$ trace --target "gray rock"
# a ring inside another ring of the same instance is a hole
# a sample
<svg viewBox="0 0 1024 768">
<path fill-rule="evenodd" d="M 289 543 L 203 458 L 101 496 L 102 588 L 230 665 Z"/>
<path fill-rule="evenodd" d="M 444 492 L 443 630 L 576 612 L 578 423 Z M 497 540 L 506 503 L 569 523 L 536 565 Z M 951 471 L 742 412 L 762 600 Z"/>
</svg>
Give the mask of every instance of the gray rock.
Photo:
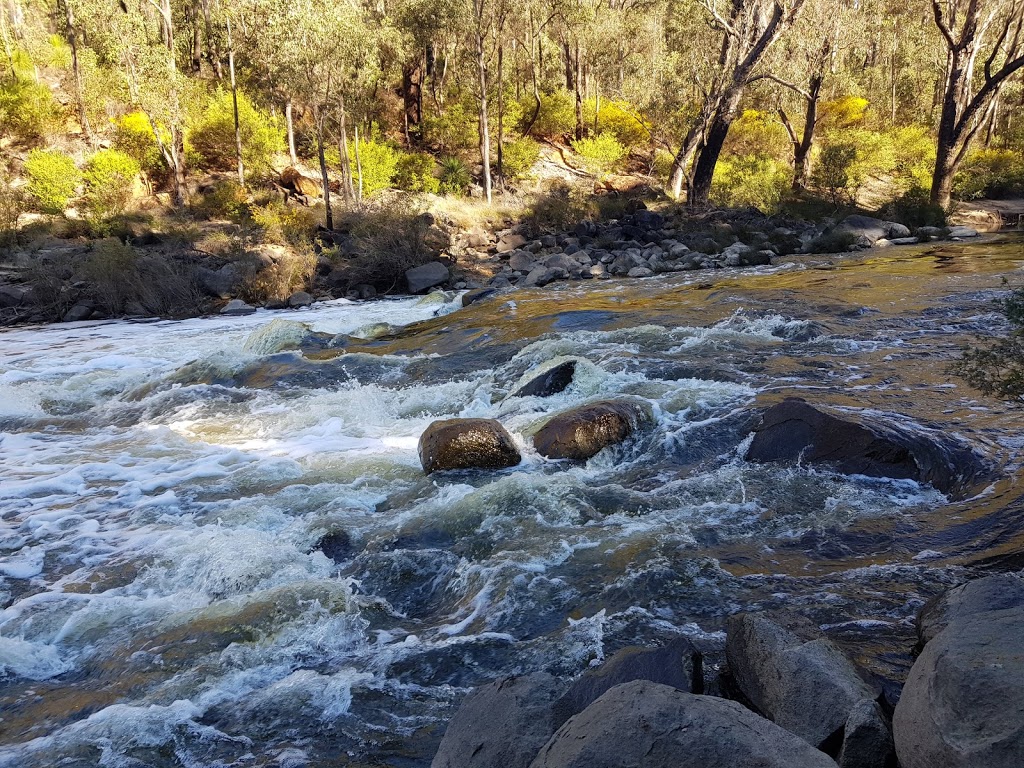
<svg viewBox="0 0 1024 768">
<path fill-rule="evenodd" d="M 554 281 L 568 277 L 568 273 L 562 269 L 539 266 L 533 270 L 528 274 L 523 282 L 523 286 L 530 287 L 535 286 L 542 287 Z"/>
<path fill-rule="evenodd" d="M 375 287 L 369 284 L 361 283 L 354 286 L 351 291 L 358 300 L 367 300 L 375 298 L 377 295 L 377 291 Z"/>
<path fill-rule="evenodd" d="M 296 291 L 288 299 L 288 306 L 293 308 L 308 307 L 313 303 L 314 299 L 310 294 L 304 291 Z"/>
<path fill-rule="evenodd" d="M 954 226 L 949 228 L 948 237 L 951 238 L 972 238 L 980 236 L 977 230 L 968 226 Z"/>
<path fill-rule="evenodd" d="M 457 418 L 437 421 L 430 424 L 421 436 L 418 445 L 418 454 L 424 471 L 428 474 L 438 471 L 458 469 L 501 469 L 517 465 L 521 460 L 521 456 L 510 435 L 498 421 L 491 419 L 467 418 Z"/>
<path fill-rule="evenodd" d="M 604 693 L 617 685 L 638 680 L 642 680 L 669 686 L 688 693 L 698 693 L 694 690 L 694 681 L 700 679 L 699 656 L 688 640 L 682 639 L 665 646 L 656 648 L 631 647 L 623 648 L 598 667 L 586 670 L 577 680 L 572 683 L 555 705 L 555 717 L 557 726 L 583 711 Z"/>
<path fill-rule="evenodd" d="M 874 700 L 864 699 L 857 703 L 851 711 L 844 729 L 843 742 L 837 761 L 841 768 L 887 768 L 894 764 L 895 753 L 890 725 L 880 705 Z"/>
<path fill-rule="evenodd" d="M 878 240 L 884 238 L 890 239 L 908 237 L 912 234 L 910 230 L 902 224 L 859 215 L 853 215 L 847 217 L 835 227 L 835 231 L 845 231 L 866 239 L 869 245 L 873 245 Z"/>
<path fill-rule="evenodd" d="M 575 270 L 579 270 L 580 266 L 578 261 L 570 255 L 563 253 L 557 253 L 548 257 L 544 262 L 544 266 L 555 269 L 562 269 L 569 273 Z"/>
<path fill-rule="evenodd" d="M 681 692 L 675 688 L 646 681 L 636 681 L 614 687 L 559 729 L 538 754 L 530 768 L 835 768 L 835 763 L 825 755 L 779 727 L 731 701 Z"/>
<path fill-rule="evenodd" d="M 1000 574 L 971 581 L 949 590 L 925 604 L 917 620 L 918 634 L 922 647 L 952 623 L 968 624 L 974 616 L 996 611 L 1014 610 L 1024 606 L 1024 580 L 1013 574 Z"/>
<path fill-rule="evenodd" d="M 62 318 L 62 322 L 76 322 L 90 319 L 94 313 L 94 309 L 91 305 L 80 303 L 75 305 L 64 314 Z"/>
<path fill-rule="evenodd" d="M 900 246 L 905 245 L 911 245 L 918 244 L 921 240 L 917 237 L 910 236 L 912 237 L 905 237 L 895 238 L 889 241 L 892 245 Z"/>
<path fill-rule="evenodd" d="M 208 295 L 215 298 L 227 299 L 236 293 L 241 282 L 241 274 L 238 268 L 233 264 L 225 264 L 216 271 L 201 267 L 196 267 L 195 276 L 200 287 Z"/>
<path fill-rule="evenodd" d="M 528 273 L 537 267 L 537 263 L 528 252 L 518 250 L 511 253 L 508 264 L 514 270 L 519 271 L 524 273 Z"/>
<path fill-rule="evenodd" d="M 754 706 L 768 718 L 818 748 L 843 728 L 856 704 L 863 699 L 875 699 L 881 691 L 866 683 L 852 663 L 832 642 L 821 636 L 816 626 L 797 616 L 781 613 L 775 614 L 751 613 L 731 616 L 727 622 L 726 656 L 730 671 L 739 688 Z"/>
<path fill-rule="evenodd" d="M 534 446 L 540 454 L 548 458 L 559 459 L 588 460 L 605 448 L 624 441 L 652 417 L 639 403 L 626 401 L 604 400 L 584 405 L 558 414 L 549 419 L 534 435 Z"/>
<path fill-rule="evenodd" d="M 478 288 L 470 290 L 463 294 L 461 300 L 463 307 L 467 307 L 477 302 L 497 294 L 497 287 L 490 288 Z"/>
<path fill-rule="evenodd" d="M 450 722 L 430 768 L 526 768 L 557 728 L 553 718 L 553 705 L 562 688 L 556 678 L 546 673 L 536 673 L 525 676 L 505 678 L 477 688 L 467 696 Z"/>
<path fill-rule="evenodd" d="M 255 312 L 256 308 L 240 299 L 233 299 L 226 304 L 219 312 L 223 315 L 247 315 Z"/>
<path fill-rule="evenodd" d="M 505 253 L 523 247 L 528 242 L 526 237 L 513 233 L 502 235 L 497 244 L 497 253 Z"/>
<path fill-rule="evenodd" d="M 940 227 L 925 226 L 918 228 L 917 233 L 919 237 L 926 240 L 933 239 L 945 238 L 947 230 Z"/>
<path fill-rule="evenodd" d="M 751 266 L 761 266 L 770 265 L 772 258 L 776 254 L 770 250 L 764 250 L 756 251 L 752 249 L 740 255 L 740 266 L 748 267 Z"/>
<path fill-rule="evenodd" d="M 646 267 L 634 267 L 627 272 L 627 277 L 634 278 L 642 278 L 654 276 L 654 271 Z"/>
<path fill-rule="evenodd" d="M 934 615 L 925 634 L 932 635 L 912 668 L 895 711 L 894 734 L 897 754 L 903 768 L 1018 768 L 1024 764 L 1024 603 L 1021 589 L 1008 580 L 1016 577 L 1003 575 L 984 578 L 972 586 L 955 589 L 930 609 Z"/>
<path fill-rule="evenodd" d="M 448 268 L 442 263 L 435 261 L 409 269 L 404 273 L 409 293 L 418 294 L 449 281 L 450 275 Z"/>
<path fill-rule="evenodd" d="M 12 285 L 0 285 L 0 308 L 16 308 L 27 302 L 30 296 L 30 291 L 20 286 Z"/>
</svg>

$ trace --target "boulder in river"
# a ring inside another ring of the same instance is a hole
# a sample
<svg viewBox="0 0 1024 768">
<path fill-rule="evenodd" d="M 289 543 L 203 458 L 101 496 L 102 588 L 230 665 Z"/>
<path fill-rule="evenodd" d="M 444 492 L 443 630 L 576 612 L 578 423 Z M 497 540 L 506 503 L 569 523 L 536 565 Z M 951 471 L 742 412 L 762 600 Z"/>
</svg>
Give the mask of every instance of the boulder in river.
<svg viewBox="0 0 1024 768">
<path fill-rule="evenodd" d="M 458 418 L 432 422 L 420 437 L 418 452 L 424 471 L 428 474 L 438 471 L 458 469 L 501 469 L 517 465 L 521 460 L 521 456 L 510 435 L 498 421 L 490 419 L 468 418 Z"/>
<path fill-rule="evenodd" d="M 450 277 L 449 269 L 441 262 L 433 261 L 410 269 L 405 272 L 407 287 L 410 294 L 418 294 L 448 281 Z"/>
<path fill-rule="evenodd" d="M 639 429 L 642 424 L 651 418 L 647 410 L 637 403 L 626 401 L 605 400 L 584 405 L 556 415 L 546 422 L 534 436 L 534 445 L 540 454 L 548 458 L 559 459 L 587 460 L 608 446 L 620 443 Z"/>
<path fill-rule="evenodd" d="M 912 234 L 905 225 L 895 222 L 887 221 L 860 215 L 851 215 L 842 220 L 833 230 L 846 232 L 859 237 L 864 237 L 872 244 L 881 239 L 890 239 L 908 237 Z"/>
<path fill-rule="evenodd" d="M 605 693 L 581 713 L 564 724 L 543 747 L 530 768 L 621 768 L 625 766 L 649 768 L 837 768 L 834 761 L 792 734 L 732 701 L 682 692 L 675 688 L 646 681 L 635 681 L 616 686 Z"/>
<path fill-rule="evenodd" d="M 893 422 L 883 424 L 876 420 L 858 420 L 852 415 L 837 416 L 809 404 L 801 398 L 788 398 L 766 410 L 754 430 L 755 434 L 745 458 L 755 462 L 798 462 L 812 464 L 829 464 L 841 473 L 914 480 L 931 484 L 942 492 L 962 497 L 987 473 L 982 459 L 968 447 L 952 438 L 918 428 L 902 427 Z"/>
<path fill-rule="evenodd" d="M 801 617 L 786 613 L 748 613 L 731 616 L 727 622 L 726 658 L 732 678 L 745 697 L 768 718 L 813 746 L 822 748 L 841 735 L 853 709 L 863 699 L 874 700 L 881 691 L 866 682 L 849 659 L 811 623 Z"/>
<path fill-rule="evenodd" d="M 558 680 L 548 673 L 540 672 L 524 676 L 507 677 L 477 688 L 468 695 L 450 722 L 430 768 L 526 768 L 557 728 L 553 718 L 553 705 L 562 689 Z"/>
<path fill-rule="evenodd" d="M 894 715 L 894 735 L 898 757 L 903 768 L 1017 768 L 1024 765 L 1024 584 L 1019 576 L 1006 574 L 987 577 L 952 590 L 923 611 L 921 633 L 927 643 L 911 669 Z"/>
<path fill-rule="evenodd" d="M 558 364 L 540 373 L 512 393 L 511 397 L 548 397 L 563 391 L 572 383 L 575 373 L 577 364 L 576 360 L 569 360 Z"/>
</svg>

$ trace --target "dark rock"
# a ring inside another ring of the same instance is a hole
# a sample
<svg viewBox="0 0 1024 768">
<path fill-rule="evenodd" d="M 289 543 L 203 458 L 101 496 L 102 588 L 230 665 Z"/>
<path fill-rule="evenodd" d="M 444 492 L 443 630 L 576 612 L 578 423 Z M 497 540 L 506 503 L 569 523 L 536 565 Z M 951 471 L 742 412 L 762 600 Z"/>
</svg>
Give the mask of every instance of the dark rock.
<svg viewBox="0 0 1024 768">
<path fill-rule="evenodd" d="M 479 288 L 470 290 L 463 294 L 461 300 L 463 308 L 496 294 L 498 289 L 493 287 L 491 288 Z"/>
<path fill-rule="evenodd" d="M 770 265 L 772 257 L 775 254 L 769 250 L 762 250 L 758 251 L 750 250 L 739 255 L 739 265 L 747 267 L 750 266 L 757 266 Z"/>
<path fill-rule="evenodd" d="M 276 298 L 275 299 L 271 299 L 265 302 L 264 308 L 272 310 L 288 309 L 288 304 L 287 300 Z"/>
<path fill-rule="evenodd" d="M 195 275 L 200 288 L 208 295 L 215 298 L 229 298 L 236 293 L 241 283 L 242 276 L 237 266 L 233 264 L 225 264 L 216 271 L 201 267 L 196 268 Z"/>
<path fill-rule="evenodd" d="M 509 265 L 513 270 L 527 273 L 537 268 L 538 264 L 527 251 L 513 251 L 509 259 Z"/>
<path fill-rule="evenodd" d="M 27 303 L 31 295 L 30 291 L 20 286 L 12 285 L 0 285 L 0 308 L 15 308 Z"/>
<path fill-rule="evenodd" d="M 476 689 L 468 695 L 450 722 L 430 768 L 526 768 L 555 731 L 556 727 L 553 718 L 553 705 L 562 687 L 556 678 L 546 673 L 536 673 L 525 676 L 504 678 Z"/>
<path fill-rule="evenodd" d="M 419 440 L 418 452 L 424 471 L 428 474 L 438 471 L 473 468 L 486 469 L 501 469 L 517 465 L 521 460 L 521 456 L 511 437 L 497 420 L 469 418 L 436 421 L 430 424 Z"/>
<path fill-rule="evenodd" d="M 226 304 L 219 312 L 223 315 L 247 315 L 255 312 L 256 308 L 240 299 L 233 299 Z"/>
<path fill-rule="evenodd" d="M 653 276 L 654 272 L 650 268 L 644 267 L 634 267 L 627 272 L 627 277 L 634 278 L 644 278 Z"/>
<path fill-rule="evenodd" d="M 409 293 L 418 294 L 448 281 L 450 277 L 449 269 L 443 264 L 435 261 L 408 270 L 404 273 Z"/>
<path fill-rule="evenodd" d="M 911 233 L 907 227 L 901 224 L 859 215 L 853 215 L 845 218 L 835 227 L 833 231 L 847 232 L 859 237 L 865 237 L 871 245 L 882 238 L 888 239 L 909 237 Z"/>
<path fill-rule="evenodd" d="M 865 699 L 857 703 L 851 711 L 844 728 L 843 741 L 837 761 L 841 768 L 895 768 L 895 753 L 890 725 L 881 707 L 877 701 Z"/>
<path fill-rule="evenodd" d="M 511 397 L 548 397 L 563 391 L 572 383 L 576 368 L 576 360 L 569 360 L 555 366 L 540 374 L 512 393 Z"/>
<path fill-rule="evenodd" d="M 361 283 L 354 286 L 351 291 L 358 300 L 367 300 L 375 298 L 377 295 L 377 289 L 373 286 L 365 283 Z"/>
<path fill-rule="evenodd" d="M 731 701 L 686 693 L 671 687 L 645 681 L 636 681 L 614 687 L 558 730 L 533 761 L 530 768 L 836 768 L 832 760 L 781 728 Z"/>
<path fill-rule="evenodd" d="M 523 247 L 527 242 L 527 238 L 519 234 L 512 233 L 501 236 L 497 244 L 497 253 L 505 253 Z"/>
<path fill-rule="evenodd" d="M 1024 580 L 1012 574 L 1000 574 L 971 581 L 949 590 L 925 604 L 917 619 L 918 636 L 922 647 L 952 623 L 964 624 L 970 622 L 973 616 L 988 613 L 992 611 L 1014 610 L 1024 606 Z"/>
<path fill-rule="evenodd" d="M 702 684 L 699 656 L 688 640 L 681 639 L 666 646 L 657 648 L 629 647 L 621 649 L 599 667 L 586 670 L 576 681 L 572 683 L 555 705 L 555 720 L 558 727 L 570 718 L 580 713 L 607 691 L 617 685 L 634 681 L 642 680 L 669 686 L 688 693 L 700 693 L 694 690 L 696 680 Z"/>
<path fill-rule="evenodd" d="M 94 309 L 91 305 L 80 303 L 75 305 L 64 314 L 62 318 L 62 322 L 76 322 L 90 319 L 94 313 Z"/>
<path fill-rule="evenodd" d="M 288 300 L 288 306 L 293 308 L 308 307 L 313 303 L 313 297 L 308 293 L 304 291 L 297 291 L 290 296 Z"/>
<path fill-rule="evenodd" d="M 757 462 L 799 462 L 811 464 L 829 464 L 841 473 L 914 480 L 931 484 L 944 493 L 962 495 L 986 475 L 987 469 L 980 458 L 968 447 L 945 435 L 901 427 L 895 423 L 857 422 L 844 414 L 844 419 L 819 409 L 798 398 L 789 398 L 767 410 L 754 430 L 755 434 L 745 460 Z"/>
<path fill-rule="evenodd" d="M 637 226 L 652 230 L 660 230 L 664 225 L 664 217 L 658 213 L 646 210 L 641 210 L 632 215 L 633 223 Z"/>
<path fill-rule="evenodd" d="M 866 683 L 853 664 L 832 642 L 821 636 L 816 626 L 798 616 L 782 613 L 750 613 L 731 616 L 727 621 L 726 657 L 731 675 L 743 695 L 766 717 L 816 747 L 822 747 L 843 729 L 854 707 L 863 699 L 876 699 L 880 691 Z"/>
<path fill-rule="evenodd" d="M 540 454 L 553 459 L 587 460 L 606 447 L 622 442 L 637 430 L 651 416 L 637 403 L 608 400 L 588 404 L 556 415 L 546 422 L 534 436 L 534 445 Z"/>
<path fill-rule="evenodd" d="M 320 538 L 314 548 L 314 551 L 320 551 L 327 557 L 337 564 L 340 564 L 350 559 L 353 553 L 353 547 L 351 539 L 347 533 L 343 531 L 339 531 L 326 534 Z"/>
<path fill-rule="evenodd" d="M 894 733 L 897 755 L 903 768 L 1014 768 L 1024 765 L 1024 601 L 1020 587 L 1009 582 L 1016 576 L 992 576 L 952 591 L 931 608 L 932 617 L 925 633 L 931 636 L 911 670 L 894 714 Z"/>
</svg>

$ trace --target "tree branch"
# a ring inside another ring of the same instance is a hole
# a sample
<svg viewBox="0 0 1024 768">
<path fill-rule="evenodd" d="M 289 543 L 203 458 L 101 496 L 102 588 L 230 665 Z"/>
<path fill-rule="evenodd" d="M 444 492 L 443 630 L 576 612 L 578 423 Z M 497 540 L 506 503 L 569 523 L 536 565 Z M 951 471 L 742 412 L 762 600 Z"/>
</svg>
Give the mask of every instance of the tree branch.
<svg viewBox="0 0 1024 768">
<path fill-rule="evenodd" d="M 953 36 L 951 31 L 943 19 L 943 15 L 939 0 L 932 0 L 931 4 L 936 25 L 945 39 L 950 50 L 955 50 L 958 46 Z"/>
<path fill-rule="evenodd" d="M 810 92 L 799 86 L 791 82 L 787 81 L 772 74 L 765 73 L 752 76 L 746 80 L 747 85 L 760 80 L 770 80 L 793 91 L 809 102 L 812 98 Z"/>
</svg>

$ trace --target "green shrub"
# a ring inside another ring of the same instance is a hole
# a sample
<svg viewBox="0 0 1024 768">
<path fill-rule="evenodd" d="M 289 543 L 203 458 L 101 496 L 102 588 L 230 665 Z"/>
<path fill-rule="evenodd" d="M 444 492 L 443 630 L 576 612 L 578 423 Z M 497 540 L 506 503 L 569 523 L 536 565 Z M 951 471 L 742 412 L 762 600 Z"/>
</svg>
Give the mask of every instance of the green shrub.
<svg viewBox="0 0 1024 768">
<path fill-rule="evenodd" d="M 898 180 L 906 184 L 909 191 L 916 187 L 930 187 L 936 156 L 936 147 L 935 140 L 928 127 L 917 125 L 894 129 L 889 135 L 891 144 L 896 150 L 895 174 Z"/>
<path fill-rule="evenodd" d="M 524 218 L 530 229 L 535 234 L 550 231 L 564 231 L 572 228 L 577 224 L 585 220 L 595 220 L 600 212 L 596 203 L 592 185 L 582 184 L 571 184 L 557 179 L 547 188 L 543 194 L 537 195 L 531 207 Z"/>
<path fill-rule="evenodd" d="M 716 166 L 710 199 L 717 205 L 725 207 L 754 207 L 769 213 L 776 211 L 781 201 L 790 188 L 792 172 L 789 166 L 770 157 L 753 154 L 720 158 Z"/>
<path fill-rule="evenodd" d="M 135 159 L 143 170 L 150 176 L 156 178 L 166 173 L 166 166 L 157 144 L 151 122 L 144 112 L 136 111 L 122 116 L 113 121 L 114 127 L 114 148 Z M 161 139 L 169 141 L 169 135 Z"/>
<path fill-rule="evenodd" d="M 201 165 L 212 169 L 231 170 L 237 166 L 233 102 L 231 92 L 218 88 L 189 136 L 189 142 L 197 154 Z M 283 127 L 267 113 L 257 108 L 243 92 L 237 91 L 239 129 L 242 146 L 242 159 L 247 170 L 257 174 L 265 174 L 270 168 L 274 155 L 285 150 Z"/>
<path fill-rule="evenodd" d="M 912 228 L 917 228 L 925 226 L 936 227 L 945 227 L 947 223 L 946 213 L 941 206 L 931 203 L 928 189 L 921 186 L 913 186 L 905 193 L 885 206 L 882 210 L 882 215 L 887 219 L 900 222 Z"/>
<path fill-rule="evenodd" d="M 86 186 L 86 209 L 92 219 L 103 222 L 124 212 L 132 198 L 134 182 L 141 171 L 139 163 L 132 157 L 118 150 L 109 149 L 99 151 L 92 155 L 87 162 L 83 176 Z"/>
<path fill-rule="evenodd" d="M 587 170 L 597 175 L 603 175 L 611 172 L 618 168 L 628 152 L 611 132 L 602 132 L 598 136 L 571 142 L 572 147 L 580 156 Z"/>
<path fill-rule="evenodd" d="M 434 116 L 425 116 L 422 122 L 423 137 L 426 144 L 442 153 L 453 154 L 473 148 L 478 142 L 478 118 L 475 109 L 460 102 L 452 102 L 447 104 L 442 114 Z"/>
<path fill-rule="evenodd" d="M 60 130 L 63 117 L 63 109 L 55 99 L 50 88 L 27 78 L 16 77 L 0 83 L 0 131 L 21 143 L 28 144 L 40 142 L 55 134 Z"/>
<path fill-rule="evenodd" d="M 596 125 L 596 132 L 610 132 L 625 148 L 650 144 L 653 129 L 653 125 L 626 101 L 605 99 L 601 100 L 598 112 L 596 99 L 589 99 L 583 104 L 584 124 L 592 129 Z M 573 129 L 575 126 L 575 113 L 573 112 Z"/>
<path fill-rule="evenodd" d="M 757 155 L 787 162 L 792 159 L 792 144 L 785 128 L 774 114 L 763 111 L 748 109 L 732 124 L 729 130 L 725 147 L 726 154 L 750 156 Z"/>
<path fill-rule="evenodd" d="M 974 199 L 982 197 L 1001 198 L 1024 195 L 1024 155 L 1013 150 L 993 149 L 983 149 L 972 152 L 962 164 L 954 182 L 954 196 L 960 199 Z"/>
<path fill-rule="evenodd" d="M 815 164 L 812 176 L 812 182 L 815 186 L 829 195 L 836 205 L 848 196 L 851 180 L 851 167 L 857 157 L 857 149 L 853 144 L 844 142 L 832 142 L 823 147 Z"/>
<path fill-rule="evenodd" d="M 0 245 L 8 245 L 13 244 L 17 237 L 17 228 L 18 220 L 25 207 L 24 197 L 19 189 L 11 185 L 11 176 L 0 167 Z"/>
<path fill-rule="evenodd" d="M 82 178 L 80 173 L 70 156 L 57 150 L 33 150 L 25 161 L 24 169 L 28 179 L 28 191 L 43 212 L 56 214 L 63 213 L 74 196 Z"/>
<path fill-rule="evenodd" d="M 247 199 L 245 191 L 237 181 L 229 180 L 221 180 L 216 182 L 197 199 L 193 201 L 192 207 L 195 212 L 204 218 L 226 218 L 232 220 L 238 220 L 244 211 Z"/>
<path fill-rule="evenodd" d="M 137 261 L 137 255 L 133 249 L 115 238 L 109 237 L 93 243 L 91 251 L 82 265 L 83 276 L 93 285 L 94 292 L 101 306 L 107 313 L 115 315 L 123 313 L 126 305 L 138 292 L 140 284 Z"/>
<path fill-rule="evenodd" d="M 397 188 L 412 192 L 422 192 L 436 194 L 440 191 L 440 180 L 434 175 L 435 161 L 431 155 L 418 152 L 404 152 L 399 155 L 393 182 Z"/>
<path fill-rule="evenodd" d="M 380 190 L 390 188 L 397 171 L 399 159 L 399 151 L 389 143 L 372 139 L 361 139 L 359 146 L 359 164 L 357 169 L 355 146 L 354 141 L 350 141 L 347 148 L 353 180 L 356 189 L 360 189 L 360 172 L 361 174 L 361 188 L 363 197 L 369 197 Z"/>
<path fill-rule="evenodd" d="M 465 164 L 458 157 L 446 157 L 441 160 L 440 183 L 440 190 L 442 194 L 460 196 L 465 194 L 472 181 L 471 175 Z"/>
<path fill-rule="evenodd" d="M 558 138 L 575 130 L 576 121 L 574 96 L 565 90 L 560 89 L 553 92 L 540 94 L 541 103 L 537 118 L 530 124 L 536 109 L 536 102 L 532 96 L 526 96 L 522 101 L 522 123 L 520 127 L 522 133 L 529 124 L 529 135 L 537 137 Z"/>
<path fill-rule="evenodd" d="M 522 137 L 505 143 L 503 147 L 503 171 L 506 178 L 512 180 L 521 179 L 528 175 L 532 167 L 539 157 L 540 147 L 537 142 L 527 137 Z"/>
<path fill-rule="evenodd" d="M 826 137 L 811 181 L 832 196 L 836 202 L 843 197 L 853 200 L 869 178 L 889 176 L 897 172 L 899 164 L 895 135 L 880 133 L 863 129 L 849 129 L 831 133 Z"/>
<path fill-rule="evenodd" d="M 316 215 L 307 208 L 291 206 L 275 197 L 264 205 L 250 207 L 250 214 L 253 224 L 261 230 L 263 239 L 269 242 L 301 246 L 311 242 L 318 221 Z"/>
</svg>

